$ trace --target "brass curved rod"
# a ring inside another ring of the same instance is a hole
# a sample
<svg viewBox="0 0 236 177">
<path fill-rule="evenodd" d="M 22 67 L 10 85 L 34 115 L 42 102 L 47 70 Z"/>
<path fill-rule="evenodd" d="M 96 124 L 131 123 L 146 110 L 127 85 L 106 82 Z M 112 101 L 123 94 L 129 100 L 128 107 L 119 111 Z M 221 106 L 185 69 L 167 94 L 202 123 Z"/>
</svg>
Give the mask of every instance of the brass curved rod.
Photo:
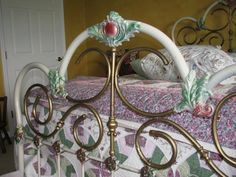
<svg viewBox="0 0 236 177">
<path fill-rule="evenodd" d="M 236 27 L 236 23 L 233 19 L 233 18 L 235 14 L 236 9 L 235 7 L 232 11 L 231 16 L 232 17 L 231 21 Z"/>
<path fill-rule="evenodd" d="M 46 87 L 40 84 L 36 84 L 32 85 L 31 87 L 29 87 L 28 91 L 29 89 L 29 94 L 31 90 L 35 87 L 39 87 L 43 90 L 46 95 L 48 102 L 48 107 L 49 111 L 48 114 L 48 118 L 44 121 L 39 120 L 39 117 L 36 112 L 37 112 L 37 106 L 40 100 L 40 98 L 38 95 L 36 98 L 32 108 L 32 115 L 37 123 L 43 125 L 47 124 L 51 119 L 52 117 L 52 102 L 50 101 L 50 97 L 48 93 L 48 91 Z M 28 95 L 27 96 L 28 98 Z"/>
<path fill-rule="evenodd" d="M 135 137 L 135 146 L 139 156 L 143 162 L 147 165 L 149 165 L 144 158 L 142 153 L 140 153 L 138 142 L 138 136 L 140 133 L 140 131 L 149 125 L 153 124 L 154 123 L 163 123 L 173 127 L 176 130 L 182 134 L 193 146 L 201 156 L 201 158 L 203 158 L 211 169 L 218 175 L 224 177 L 228 176 L 218 168 L 215 164 L 209 157 L 207 151 L 203 149 L 203 148 L 194 137 L 193 137 L 183 128 L 179 125 L 173 121 L 166 118 L 154 118 L 156 119 L 151 119 L 146 122 L 139 128 L 138 132 Z M 150 130 L 149 134 L 154 134 L 152 133 L 157 131 L 153 130 Z M 174 159 L 175 153 L 175 149 L 172 155 L 172 160 Z M 173 146 L 172 149 L 175 147 L 170 143 Z M 157 132 L 158 134 L 159 136 L 159 132 Z M 169 163 L 171 161 L 167 162 Z M 167 164 L 170 165 L 172 165 L 171 164 Z M 167 168 L 167 166 L 164 167 Z M 172 162 L 173 165 L 173 160 Z M 169 141 L 168 139 L 167 141 Z"/>
<path fill-rule="evenodd" d="M 35 84 L 33 85 L 27 89 L 24 99 L 24 113 L 28 124 L 34 133 L 39 136 L 45 137 L 45 136 L 35 129 L 29 117 L 28 108 L 27 103 L 29 102 L 27 101 L 29 96 L 32 89 L 36 87 L 40 87 L 43 91 L 45 94 L 47 99 L 48 105 L 49 110 L 47 119 L 44 121 L 40 121 L 38 115 L 36 113 L 36 109 L 39 102 L 40 98 L 41 97 L 37 96 L 33 105 L 32 112 L 33 117 L 38 124 L 42 125 L 46 125 L 52 118 L 53 111 L 52 108 L 52 101 L 48 91 L 47 87 L 44 86 L 40 84 Z"/>
<path fill-rule="evenodd" d="M 236 97 L 236 92 L 232 93 L 228 95 L 221 100 L 216 107 L 215 111 L 213 115 L 212 124 L 212 130 L 213 140 L 216 147 L 219 153 L 223 158 L 226 162 L 235 167 L 236 167 L 236 158 L 231 157 L 225 153 L 225 152 L 221 146 L 219 142 L 217 131 L 217 121 L 219 117 L 219 113 L 222 108 L 226 102 L 230 99 L 234 97 Z"/>
<path fill-rule="evenodd" d="M 228 21 L 225 25 L 217 29 L 211 29 L 205 26 L 202 27 L 201 30 L 204 30 L 212 32 L 216 32 L 221 31 L 228 27 L 229 25 Z"/>
<path fill-rule="evenodd" d="M 220 43 L 221 47 L 224 43 L 224 38 L 222 34 L 216 31 L 212 32 L 209 32 L 202 37 L 201 37 L 200 41 L 204 41 L 205 39 L 211 35 L 215 35 L 211 37 L 210 37 L 208 41 L 209 44 L 212 45 L 212 41 L 213 39 L 217 39 L 221 40 Z"/>
<path fill-rule="evenodd" d="M 40 87 L 43 91 L 45 94 L 48 101 L 48 107 L 49 111 L 47 119 L 44 121 L 39 120 L 39 116 L 37 114 L 37 107 L 41 97 L 39 96 L 37 96 L 33 104 L 32 111 L 32 115 L 35 120 L 38 124 L 44 125 L 48 123 L 51 120 L 52 116 L 52 102 L 50 96 L 49 96 L 47 87 L 44 86 L 40 84 L 35 84 L 33 85 L 28 88 L 24 98 L 24 104 L 26 113 L 29 110 L 26 111 L 27 108 L 27 100 L 32 89 L 34 89 L 36 87 Z"/>
<path fill-rule="evenodd" d="M 118 83 L 118 76 L 120 67 L 123 61 L 127 56 L 133 52 L 140 51 L 148 51 L 157 54 L 165 65 L 167 65 L 169 62 L 165 57 L 164 55 L 154 49 L 150 48 L 142 47 L 137 47 L 139 48 L 134 48 L 125 53 L 121 58 L 118 63 L 115 72 L 115 87 L 118 94 L 123 103 L 130 109 L 135 112 L 141 115 L 148 117 L 161 117 L 170 115 L 173 113 L 173 109 L 165 111 L 166 112 L 156 113 L 152 113 L 143 111 L 134 106 L 130 103 L 127 100 L 123 95 Z"/>
<path fill-rule="evenodd" d="M 228 20 L 227 22 L 226 20 L 226 24 L 221 27 L 217 28 L 206 28 L 206 26 L 203 26 L 204 31 L 205 30 L 212 31 L 220 31 L 226 28 L 229 24 Z M 227 18 L 229 15 L 229 13 L 226 9 L 222 8 L 218 8 L 214 10 L 211 12 L 211 14 L 213 17 L 215 13 L 218 12 L 224 12 L 226 15 Z M 207 17 L 206 20 L 204 21 L 207 21 Z"/>
<path fill-rule="evenodd" d="M 110 63 L 109 58 L 106 53 L 98 48 L 91 48 L 87 49 L 81 53 L 77 61 L 78 64 L 78 60 L 80 60 L 83 56 L 92 51 L 95 51 L 102 55 L 105 59 L 107 64 L 108 72 L 107 78 L 103 88 L 101 90 L 98 94 L 92 97 L 87 99 L 79 100 L 73 98 L 68 95 L 66 98 L 71 102 L 76 103 L 87 103 L 95 100 L 101 96 L 107 88 L 109 84 L 111 77 L 111 67 Z"/>
<path fill-rule="evenodd" d="M 198 36 L 197 29 L 191 26 L 186 26 L 184 27 L 183 27 L 178 31 L 176 36 L 177 40 L 177 44 L 181 46 L 183 45 L 179 40 L 182 33 L 183 33 L 185 34 L 183 35 L 184 44 L 190 45 L 197 44 L 198 44 L 200 40 L 199 40 Z M 189 42 L 187 39 L 188 35 L 189 37 L 190 35 L 194 35 L 194 39 L 193 40 Z M 184 30 L 189 30 L 193 32 L 191 33 L 185 33 Z"/>
<path fill-rule="evenodd" d="M 86 115 L 83 115 L 78 118 L 75 122 L 73 126 L 73 135 L 76 142 L 80 147 L 87 150 L 87 151 L 91 151 L 98 147 L 98 146 L 101 142 L 103 137 L 104 127 L 103 129 L 103 124 L 101 118 L 97 112 L 92 106 L 84 104 L 81 104 L 80 106 L 88 109 L 92 112 L 95 117 L 97 122 L 98 122 L 99 132 L 99 136 L 97 140 L 94 144 L 89 146 L 90 145 L 86 145 L 82 143 L 79 139 L 78 131 L 76 131 L 76 127 L 78 127 L 79 123 L 85 120 L 86 119 Z"/>
<path fill-rule="evenodd" d="M 166 133 L 164 132 L 152 130 L 149 131 L 149 135 L 155 138 L 156 138 L 160 137 L 164 139 L 171 145 L 172 151 L 173 152 L 171 157 L 169 161 L 164 164 L 156 164 L 147 159 L 143 153 L 140 146 L 139 141 L 139 137 L 143 130 L 151 124 L 152 124 L 154 119 L 149 121 L 148 121 L 141 126 L 138 130 L 135 137 L 135 146 L 139 156 L 144 163 L 148 166 L 157 169 L 165 169 L 169 167 L 174 163 L 176 162 L 177 154 L 177 147 L 176 143 L 173 138 Z"/>
<path fill-rule="evenodd" d="M 56 127 L 55 128 L 51 133 L 47 134 L 40 133 L 39 131 L 35 129 L 29 117 L 28 109 L 27 104 L 27 99 L 30 93 L 30 90 L 35 87 L 39 87 L 43 88 L 44 91 L 47 96 L 48 101 L 49 105 L 49 114 L 48 119 L 44 122 L 47 122 L 47 123 L 51 120 L 53 112 L 52 109 L 52 101 L 48 94 L 47 88 L 44 86 L 40 84 L 34 84 L 36 85 L 32 85 L 27 91 L 24 99 L 25 115 L 27 122 L 32 131 L 38 136 L 44 139 L 45 139 L 49 138 L 53 136 L 64 126 L 64 122 L 71 112 L 81 107 L 89 109 L 95 116 L 98 123 L 99 129 L 99 137 L 97 141 L 94 145 L 90 146 L 83 145 L 80 141 L 79 142 L 78 136 L 75 131 L 75 129 L 79 123 L 83 120 L 84 120 L 84 117 L 79 117 L 82 119 L 80 120 L 76 120 L 76 121 L 73 127 L 73 134 L 77 143 L 82 147 L 87 150 L 92 150 L 96 148 L 100 143 L 102 139 L 103 135 L 103 125 L 101 119 L 99 115 L 93 107 L 89 105 L 81 103 L 78 103 L 74 105 L 67 110 L 62 117 L 57 123 Z M 36 101 L 37 103 L 39 102 L 37 101 Z M 34 106 L 35 108 L 37 107 L 35 106 Z M 42 124 L 44 125 L 46 123 Z"/>
</svg>

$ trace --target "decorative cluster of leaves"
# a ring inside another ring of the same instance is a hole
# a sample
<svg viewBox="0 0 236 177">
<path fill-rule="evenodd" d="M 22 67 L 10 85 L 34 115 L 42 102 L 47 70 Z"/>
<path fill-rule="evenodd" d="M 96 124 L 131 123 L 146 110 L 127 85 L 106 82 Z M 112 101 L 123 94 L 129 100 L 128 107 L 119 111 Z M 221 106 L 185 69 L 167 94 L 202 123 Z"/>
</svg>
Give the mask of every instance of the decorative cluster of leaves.
<svg viewBox="0 0 236 177">
<path fill-rule="evenodd" d="M 195 70 L 192 70 L 188 75 L 182 85 L 182 101 L 175 107 L 175 111 L 178 112 L 180 112 L 184 110 L 193 110 L 198 103 L 204 103 L 211 94 L 211 92 L 206 89 L 206 85 L 209 79 L 209 75 L 207 75 L 199 79 L 196 78 L 196 74 Z"/>
<path fill-rule="evenodd" d="M 50 70 L 49 73 L 48 77 L 49 79 L 49 86 L 51 91 L 54 96 L 61 95 L 59 96 L 65 97 L 67 96 L 67 92 L 65 90 L 65 77 L 60 75 L 58 70 Z"/>
<path fill-rule="evenodd" d="M 129 41 L 129 38 L 134 37 L 134 33 L 137 32 L 139 32 L 140 26 L 141 25 L 137 22 L 129 22 L 124 20 L 117 12 L 111 11 L 109 16 L 107 16 L 107 20 L 106 20 L 101 23 L 95 25 L 89 28 L 88 29 L 88 33 L 90 37 L 95 37 L 98 41 L 103 42 L 107 45 L 111 47 L 115 47 L 121 45 L 123 41 Z M 113 22 L 117 25 L 118 29 L 118 34 L 112 37 L 110 37 L 105 34 L 104 33 L 104 29 L 103 31 L 104 26 L 108 21 L 112 21 Z"/>
</svg>

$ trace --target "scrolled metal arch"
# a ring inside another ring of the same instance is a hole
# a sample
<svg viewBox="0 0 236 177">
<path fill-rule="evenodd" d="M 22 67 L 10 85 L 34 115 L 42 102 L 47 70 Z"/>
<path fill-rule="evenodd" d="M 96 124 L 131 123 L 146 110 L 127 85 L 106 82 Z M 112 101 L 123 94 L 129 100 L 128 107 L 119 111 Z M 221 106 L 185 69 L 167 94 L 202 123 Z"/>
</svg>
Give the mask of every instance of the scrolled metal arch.
<svg viewBox="0 0 236 177">
<path fill-rule="evenodd" d="M 109 58 L 106 53 L 98 48 L 89 48 L 85 50 L 79 55 L 79 56 L 76 62 L 77 62 L 78 64 L 82 57 L 83 57 L 90 52 L 95 51 L 101 55 L 105 58 L 107 64 L 108 72 L 106 82 L 105 82 L 103 87 L 100 92 L 96 94 L 96 95 L 92 97 L 87 99 L 79 100 L 73 98 L 68 95 L 66 98 L 70 101 L 76 103 L 85 103 L 90 102 L 95 100 L 102 95 L 107 88 L 109 84 L 111 77 L 111 66 L 109 60 Z"/>
<path fill-rule="evenodd" d="M 176 143 L 172 137 L 166 133 L 164 132 L 154 130 L 150 130 L 149 133 L 149 135 L 155 137 L 155 138 L 160 137 L 164 139 L 171 145 L 172 151 L 173 152 L 171 157 L 169 161 L 168 161 L 164 164 L 157 164 L 150 161 L 146 158 L 142 151 L 140 147 L 139 141 L 139 137 L 143 130 L 151 124 L 155 122 L 157 120 L 153 119 L 149 121 L 148 121 L 141 126 L 138 130 L 135 137 L 135 146 L 138 154 L 142 161 L 148 166 L 159 170 L 160 169 L 165 169 L 169 167 L 174 163 L 176 162 L 177 154 L 177 147 Z"/>
<path fill-rule="evenodd" d="M 173 109 L 165 111 L 166 112 L 156 113 L 152 113 L 143 111 L 134 106 L 130 103 L 127 100 L 123 95 L 119 85 L 118 82 L 118 77 L 120 68 L 123 61 L 127 56 L 133 52 L 140 51 L 149 51 L 154 53 L 158 55 L 164 64 L 166 65 L 170 62 L 164 57 L 164 55 L 154 49 L 150 48 L 142 47 L 136 47 L 138 48 L 134 48 L 128 51 L 122 56 L 117 64 L 117 66 L 115 72 L 115 87 L 118 94 L 118 95 L 122 101 L 128 108 L 137 113 L 144 116 L 150 117 L 165 116 L 169 115 L 173 113 Z"/>
<path fill-rule="evenodd" d="M 33 106 L 32 113 L 33 117 L 38 124 L 42 125 L 46 125 L 52 118 L 53 113 L 52 106 L 52 101 L 48 91 L 47 87 L 44 86 L 40 84 L 35 84 L 31 86 L 27 89 L 24 99 L 24 112 L 26 119 L 27 122 L 33 132 L 37 135 L 44 138 L 50 137 L 52 135 L 47 135 L 43 134 L 36 130 L 31 122 L 30 118 L 29 117 L 29 113 L 27 103 L 28 98 L 32 89 L 36 87 L 40 87 L 42 89 L 46 96 L 48 102 L 48 106 L 49 110 L 47 119 L 44 121 L 40 121 L 37 115 L 36 114 L 37 104 L 38 106 L 39 100 L 40 98 L 37 96 L 34 103 L 33 102 Z"/>
<path fill-rule="evenodd" d="M 216 147 L 219 153 L 223 158 L 226 162 L 235 167 L 236 167 L 236 158 L 231 157 L 225 153 L 225 152 L 221 146 L 219 142 L 217 130 L 217 121 L 219 117 L 219 113 L 222 108 L 228 100 L 234 97 L 236 97 L 236 92 L 233 92 L 223 98 L 217 105 L 215 111 L 213 115 L 212 124 L 212 130 L 213 140 Z"/>
<path fill-rule="evenodd" d="M 182 39 L 183 39 L 184 44 L 190 45 L 197 44 L 201 41 L 200 40 L 198 36 L 198 33 L 196 28 L 191 26 L 185 26 L 181 28 L 180 28 L 177 33 L 176 37 L 176 41 L 178 45 L 184 45 L 182 44 L 181 44 L 179 40 L 181 38 L 178 36 L 181 36 L 181 33 L 184 34 Z M 191 35 L 193 35 L 194 33 L 194 39 L 190 42 L 188 42 L 186 38 Z M 190 30 L 193 32 L 191 33 L 187 33 L 183 31 L 185 30 Z"/>
<path fill-rule="evenodd" d="M 210 14 L 212 16 L 214 16 L 214 14 L 220 11 L 220 12 L 224 12 L 226 15 L 226 17 L 229 16 L 228 11 L 224 8 L 219 8 L 212 10 Z M 204 25 L 204 29 L 210 31 L 220 31 L 226 28 L 229 24 L 229 23 L 227 20 L 225 25 L 221 25 L 223 26 L 218 28 L 214 28 L 210 29 L 212 28 L 206 28 Z M 207 15 L 205 21 L 207 21 L 207 17 L 209 18 L 209 14 L 208 16 Z"/>
<path fill-rule="evenodd" d="M 220 41 L 220 43 L 221 47 L 224 43 L 224 38 L 222 34 L 220 32 L 216 31 L 211 31 L 209 32 L 202 37 L 201 40 L 203 41 L 208 37 L 210 36 L 209 40 L 208 38 L 208 43 L 211 45 L 213 45 L 212 40 L 215 39 L 219 39 Z"/>
<path fill-rule="evenodd" d="M 81 104 L 78 106 L 83 107 L 89 109 L 93 114 L 95 117 L 98 123 L 99 131 L 99 136 L 96 142 L 92 145 L 88 146 L 89 145 L 84 145 L 79 139 L 78 133 L 76 131 L 76 127 L 78 127 L 78 124 L 86 119 L 86 116 L 84 115 L 80 116 L 75 122 L 73 126 L 73 136 L 77 144 L 82 148 L 88 151 L 91 151 L 98 147 L 98 146 L 101 142 L 103 137 L 103 130 L 104 132 L 103 124 L 101 118 L 97 112 L 92 106 L 84 104 Z M 71 111 L 69 111 L 69 112 L 73 111 L 73 107 Z"/>
<path fill-rule="evenodd" d="M 194 137 L 193 137 L 183 128 L 179 125 L 173 121 L 169 119 L 165 118 L 153 118 L 155 119 L 151 119 L 146 122 L 140 127 L 138 131 L 143 127 L 155 123 L 162 123 L 167 124 L 167 125 L 172 127 L 176 130 L 188 140 L 193 146 L 201 156 L 206 162 L 209 167 L 218 175 L 222 177 L 227 177 L 227 175 L 219 169 L 215 163 L 210 159 L 207 153 Z M 136 151 L 138 147 L 137 143 L 138 139 L 138 138 L 137 134 L 136 133 L 135 140 L 135 145 Z M 141 157 L 138 151 L 137 151 L 139 156 L 141 159 L 142 157 L 142 155 Z M 153 131 L 152 129 L 151 131 Z"/>
</svg>

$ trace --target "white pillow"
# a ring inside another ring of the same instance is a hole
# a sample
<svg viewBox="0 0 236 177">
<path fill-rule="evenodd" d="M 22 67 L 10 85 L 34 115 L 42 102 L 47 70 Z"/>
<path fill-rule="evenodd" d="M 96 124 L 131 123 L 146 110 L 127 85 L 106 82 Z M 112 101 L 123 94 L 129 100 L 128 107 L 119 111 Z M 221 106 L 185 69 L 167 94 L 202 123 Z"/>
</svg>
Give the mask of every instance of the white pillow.
<svg viewBox="0 0 236 177">
<path fill-rule="evenodd" d="M 185 59 L 190 69 L 196 70 L 197 76 L 199 79 L 208 73 L 211 75 L 216 72 L 230 65 L 234 64 L 233 60 L 228 54 L 221 50 L 217 48 L 212 46 L 196 45 L 191 45 L 185 46 L 178 47 L 181 53 Z M 179 81 L 180 77 L 178 72 L 175 66 L 174 66 L 172 58 L 167 50 L 163 49 L 159 51 L 170 61 L 171 61 L 169 65 L 165 66 L 162 62 L 160 58 L 156 55 L 152 53 L 144 57 L 141 61 L 141 65 L 144 72 L 147 78 L 152 79 L 160 79 L 174 81 Z M 223 81 L 223 84 L 226 84 L 230 82 L 235 82 L 233 77 Z"/>
<path fill-rule="evenodd" d="M 177 70 L 175 67 L 174 63 L 171 61 L 170 62 L 168 65 L 164 65 L 160 58 L 156 54 L 152 53 L 150 53 L 142 59 L 140 61 L 142 70 L 145 75 L 146 78 L 154 80 L 163 80 L 176 81 L 180 81 L 181 79 Z"/>
<path fill-rule="evenodd" d="M 232 58 L 235 63 L 236 63 L 236 53 L 232 52 L 228 52 L 227 54 Z"/>
</svg>

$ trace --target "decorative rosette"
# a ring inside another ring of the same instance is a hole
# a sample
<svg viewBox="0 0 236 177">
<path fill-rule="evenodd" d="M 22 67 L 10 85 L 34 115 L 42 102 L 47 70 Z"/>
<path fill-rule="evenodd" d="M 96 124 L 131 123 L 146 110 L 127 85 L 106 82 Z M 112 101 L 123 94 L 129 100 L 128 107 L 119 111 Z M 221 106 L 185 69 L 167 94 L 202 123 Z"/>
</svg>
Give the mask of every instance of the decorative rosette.
<svg viewBox="0 0 236 177">
<path fill-rule="evenodd" d="M 23 125 L 22 127 L 22 125 L 18 125 L 16 128 L 16 129 L 14 137 L 16 143 L 18 144 L 23 141 L 24 137 Z"/>
<path fill-rule="evenodd" d="M 129 22 L 124 20 L 117 12 L 111 11 L 106 20 L 89 28 L 88 29 L 88 33 L 90 37 L 95 37 L 98 41 L 103 42 L 107 45 L 111 47 L 115 47 L 121 45 L 123 41 L 129 41 L 129 37 L 134 37 L 134 32 L 139 32 L 140 26 L 141 25 L 137 22 Z"/>
<path fill-rule="evenodd" d="M 68 95 L 66 91 L 65 90 L 65 77 L 60 75 L 58 70 L 50 70 L 49 73 L 49 77 L 48 75 L 49 81 L 49 86 L 52 93 L 55 97 L 58 95 L 63 96 L 61 97 L 66 97 Z"/>
</svg>

